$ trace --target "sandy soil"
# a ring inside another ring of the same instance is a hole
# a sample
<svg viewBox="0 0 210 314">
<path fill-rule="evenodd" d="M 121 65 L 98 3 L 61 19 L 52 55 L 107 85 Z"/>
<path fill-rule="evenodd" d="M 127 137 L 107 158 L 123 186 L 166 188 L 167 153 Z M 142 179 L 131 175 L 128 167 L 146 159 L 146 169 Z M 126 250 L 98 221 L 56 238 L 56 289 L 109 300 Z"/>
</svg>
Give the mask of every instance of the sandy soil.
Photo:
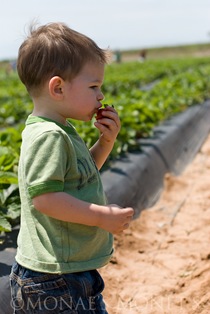
<svg viewBox="0 0 210 314">
<path fill-rule="evenodd" d="M 115 239 L 116 252 L 112 261 L 100 271 L 105 280 L 106 285 L 104 296 L 109 314 L 210 314 L 210 308 L 210 135 L 194 160 L 180 176 L 166 175 L 163 193 L 155 206 L 142 212 L 139 218 L 133 221 L 129 229 Z"/>
</svg>

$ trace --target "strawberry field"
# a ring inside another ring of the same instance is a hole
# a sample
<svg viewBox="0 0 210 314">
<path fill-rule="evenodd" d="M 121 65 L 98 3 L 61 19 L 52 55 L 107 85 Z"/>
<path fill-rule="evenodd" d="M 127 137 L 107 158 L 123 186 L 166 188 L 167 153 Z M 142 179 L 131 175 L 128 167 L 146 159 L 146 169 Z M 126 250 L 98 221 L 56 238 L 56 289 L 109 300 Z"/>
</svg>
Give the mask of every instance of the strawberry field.
<svg viewBox="0 0 210 314">
<path fill-rule="evenodd" d="M 111 64 L 107 66 L 105 79 L 103 87 L 103 91 L 105 98 L 104 102 L 115 106 L 121 119 L 122 127 L 114 148 L 106 165 L 108 167 L 109 163 L 130 151 L 140 149 L 138 139 L 144 137 L 148 137 L 152 136 L 153 128 L 163 121 L 195 104 L 202 104 L 204 100 L 210 98 L 210 58 L 189 58 L 185 59 L 148 60 L 144 63 L 138 62 L 130 62 L 119 64 Z M 21 140 L 21 132 L 24 126 L 25 119 L 30 113 L 32 109 L 32 103 L 24 87 L 19 80 L 15 72 L 9 73 L 8 74 L 3 67 L 0 70 L 0 125 L 0 231 L 10 231 L 13 225 L 19 223 L 20 209 L 20 202 L 18 188 L 17 170 Z M 77 121 L 71 121 L 85 141 L 89 147 L 95 142 L 98 137 L 98 130 L 93 126 L 93 122 L 86 123 Z"/>
</svg>

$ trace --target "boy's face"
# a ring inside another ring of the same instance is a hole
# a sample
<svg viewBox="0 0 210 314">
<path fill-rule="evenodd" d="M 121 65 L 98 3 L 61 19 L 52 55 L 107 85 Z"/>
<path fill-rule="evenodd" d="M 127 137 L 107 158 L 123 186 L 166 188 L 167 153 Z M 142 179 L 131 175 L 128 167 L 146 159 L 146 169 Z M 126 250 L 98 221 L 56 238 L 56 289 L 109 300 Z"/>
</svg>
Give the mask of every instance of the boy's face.
<svg viewBox="0 0 210 314">
<path fill-rule="evenodd" d="M 70 82 L 65 81 L 65 96 L 64 101 L 66 118 L 70 118 L 78 120 L 87 121 L 91 120 L 96 113 L 97 109 L 101 107 L 101 101 L 103 100 L 104 96 L 101 91 L 101 87 L 103 82 L 104 76 L 104 65 L 95 63 L 87 63 L 76 77 Z"/>
</svg>

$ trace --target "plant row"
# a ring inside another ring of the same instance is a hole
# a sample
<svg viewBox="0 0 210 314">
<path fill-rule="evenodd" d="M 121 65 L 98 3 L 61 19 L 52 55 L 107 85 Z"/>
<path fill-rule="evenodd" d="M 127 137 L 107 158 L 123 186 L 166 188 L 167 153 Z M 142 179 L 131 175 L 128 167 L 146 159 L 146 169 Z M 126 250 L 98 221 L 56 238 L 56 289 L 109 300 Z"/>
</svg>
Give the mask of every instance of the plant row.
<svg viewBox="0 0 210 314">
<path fill-rule="evenodd" d="M 140 149 L 139 144 L 139 138 L 151 136 L 154 127 L 163 121 L 193 105 L 202 103 L 205 99 L 210 98 L 210 58 L 188 58 L 190 59 L 156 60 L 147 61 L 143 63 L 139 62 L 133 62 L 118 64 L 112 64 L 107 66 L 105 79 L 103 87 L 103 92 L 106 98 L 103 102 L 115 106 L 121 119 L 122 126 L 111 155 L 105 166 L 106 168 L 111 161 L 130 151 Z M 24 87 L 18 78 L 17 73 L 13 73 L 7 74 L 0 70 L 1 89 L 0 87 L 0 231 L 10 231 L 13 225 L 19 222 L 20 210 L 20 203 L 18 187 L 17 171 L 21 141 L 21 133 L 23 129 L 25 120 L 32 110 L 32 103 Z M 98 139 L 98 131 L 93 125 L 93 121 L 87 123 L 76 121 L 71 121 L 74 125 L 89 147 Z"/>
</svg>

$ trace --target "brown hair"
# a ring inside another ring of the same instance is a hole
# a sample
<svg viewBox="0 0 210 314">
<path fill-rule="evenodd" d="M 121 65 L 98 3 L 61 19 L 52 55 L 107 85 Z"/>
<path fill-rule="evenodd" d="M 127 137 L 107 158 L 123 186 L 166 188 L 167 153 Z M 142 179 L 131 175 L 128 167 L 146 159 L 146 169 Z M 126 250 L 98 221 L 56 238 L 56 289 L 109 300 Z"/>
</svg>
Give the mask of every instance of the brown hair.
<svg viewBox="0 0 210 314">
<path fill-rule="evenodd" d="M 17 68 L 20 79 L 24 84 L 31 95 L 34 96 L 47 80 L 54 76 L 59 76 L 65 80 L 70 80 L 76 76 L 88 61 L 95 62 L 108 63 L 109 57 L 108 51 L 100 48 L 97 45 L 92 39 L 70 28 L 66 25 L 62 23 L 50 23 L 45 25 L 41 26 L 36 29 L 33 25 L 30 28 L 30 33 L 29 35 L 20 47 L 17 62 Z"/>
</svg>

